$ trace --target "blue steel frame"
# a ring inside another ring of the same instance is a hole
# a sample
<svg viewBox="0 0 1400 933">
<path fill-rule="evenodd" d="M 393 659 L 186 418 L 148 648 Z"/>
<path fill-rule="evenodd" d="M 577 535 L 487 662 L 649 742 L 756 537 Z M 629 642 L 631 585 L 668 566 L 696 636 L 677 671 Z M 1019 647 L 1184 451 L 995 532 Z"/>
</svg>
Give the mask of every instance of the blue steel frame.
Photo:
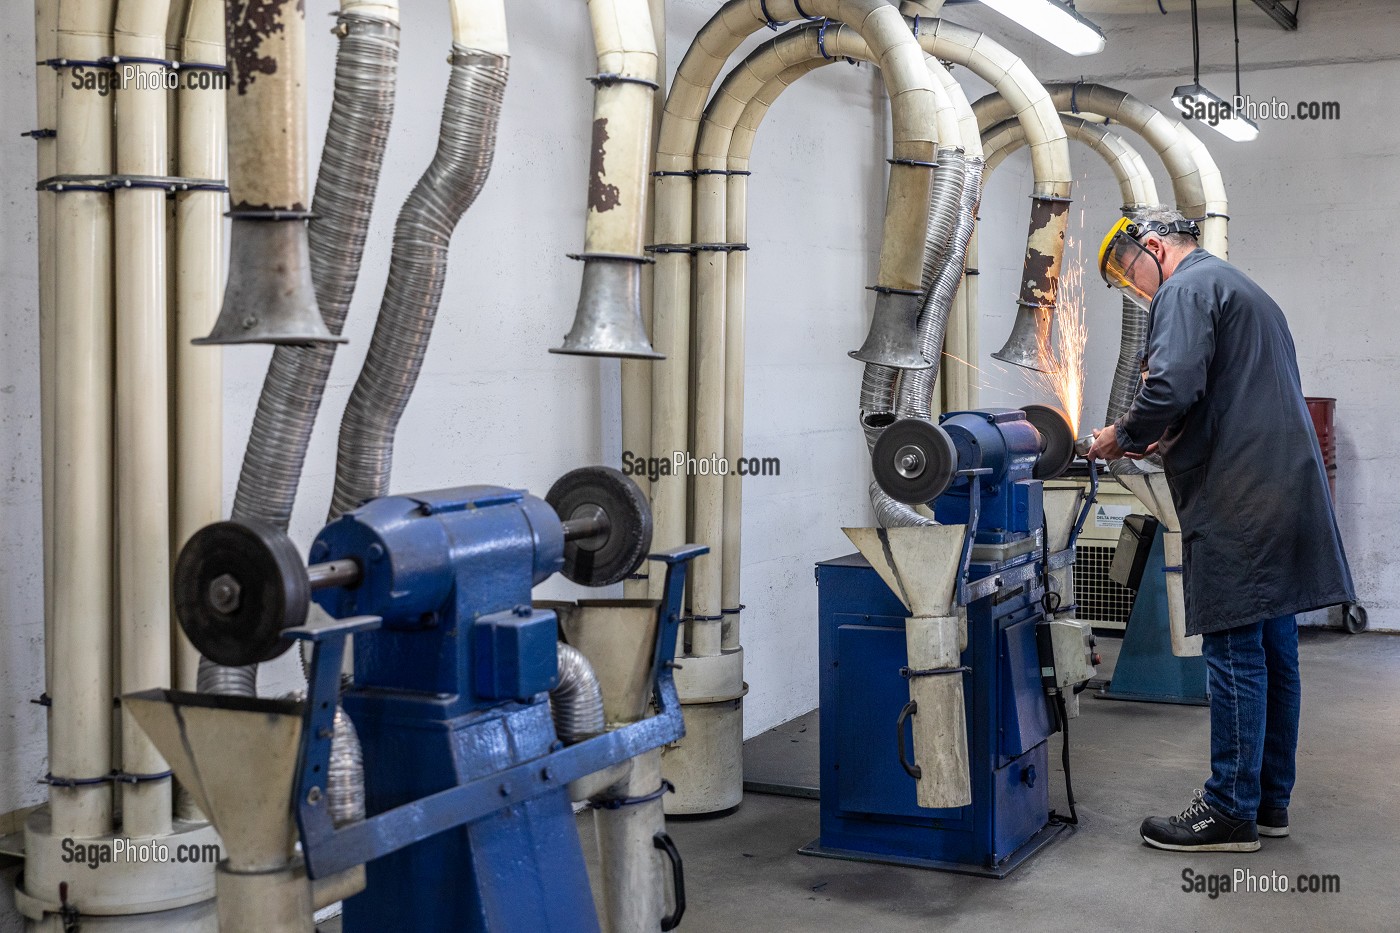
<svg viewBox="0 0 1400 933">
<path fill-rule="evenodd" d="M 705 545 L 686 545 L 648 557 L 667 566 L 653 666 L 653 686 L 658 712 L 653 716 L 480 779 L 447 789 L 336 829 L 331 820 L 325 790 L 346 636 L 380 627 L 382 620 L 375 616 L 353 617 L 318 626 L 303 626 L 286 630 L 283 636 L 313 643 L 295 796 L 296 814 L 308 875 L 313 879 L 327 877 L 406 847 L 438 833 L 471 822 L 683 737 L 684 724 L 672 672 L 689 561 L 710 551 Z"/>
</svg>

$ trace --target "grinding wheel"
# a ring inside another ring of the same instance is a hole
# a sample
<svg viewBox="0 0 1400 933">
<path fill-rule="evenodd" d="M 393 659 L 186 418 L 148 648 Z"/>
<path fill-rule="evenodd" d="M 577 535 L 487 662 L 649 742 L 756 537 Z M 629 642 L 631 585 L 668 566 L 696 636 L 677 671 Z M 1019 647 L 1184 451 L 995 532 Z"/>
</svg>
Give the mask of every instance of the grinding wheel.
<svg viewBox="0 0 1400 933">
<path fill-rule="evenodd" d="M 645 495 L 631 478 L 611 467 L 593 466 L 573 470 L 560 477 L 544 497 L 563 522 L 593 522 L 598 530 L 586 535 L 566 537 L 562 575 L 581 585 L 597 587 L 620 582 L 634 572 L 645 559 L 651 546 L 652 518 Z"/>
<path fill-rule="evenodd" d="M 225 666 L 241 666 L 269 661 L 285 652 L 292 644 L 281 636 L 283 629 L 304 624 L 308 612 L 310 591 L 306 567 L 291 540 L 279 530 L 259 521 L 227 521 L 210 524 L 196 532 L 182 550 L 174 567 L 173 594 L 175 613 L 190 642 L 208 659 Z"/>
<path fill-rule="evenodd" d="M 953 481 L 958 468 L 957 453 L 953 441 L 944 429 L 923 419 L 911 418 L 896 421 L 881 433 L 872 452 L 872 468 L 876 481 L 885 492 L 897 501 L 907 504 L 923 504 L 931 501 L 944 492 Z"/>
<path fill-rule="evenodd" d="M 1041 454 L 1037 460 L 1033 475 L 1036 479 L 1047 480 L 1059 477 L 1069 468 L 1075 456 L 1075 435 L 1068 417 L 1062 409 L 1052 405 L 1032 404 L 1021 409 L 1032 426 L 1039 432 L 1041 439 Z"/>
</svg>

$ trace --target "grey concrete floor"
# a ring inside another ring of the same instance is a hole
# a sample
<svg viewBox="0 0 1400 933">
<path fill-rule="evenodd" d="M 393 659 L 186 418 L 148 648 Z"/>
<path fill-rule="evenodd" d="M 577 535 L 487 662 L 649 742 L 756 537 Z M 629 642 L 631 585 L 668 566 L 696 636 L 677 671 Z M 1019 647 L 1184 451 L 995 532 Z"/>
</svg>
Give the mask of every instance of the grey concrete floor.
<svg viewBox="0 0 1400 933">
<path fill-rule="evenodd" d="M 1072 722 L 1071 757 L 1080 823 L 1008 879 L 997 881 L 900 867 L 812 858 L 796 852 L 819 833 L 816 800 L 748 793 L 737 811 L 720 819 L 668 821 L 668 829 L 685 857 L 688 909 L 680 929 L 687 933 L 762 933 L 1032 930 L 1042 933 L 1091 930 L 1135 931 L 1400 931 L 1400 829 L 1400 693 L 1400 636 L 1304 632 L 1302 648 L 1304 703 L 1298 782 L 1291 812 L 1292 838 L 1265 841 L 1257 854 L 1183 854 L 1154 851 L 1141 844 L 1136 828 L 1145 815 L 1180 811 L 1207 774 L 1208 718 L 1204 708 L 1082 700 L 1082 715 Z M 1340 893 L 1231 893 L 1216 897 L 1182 891 L 1184 870 L 1205 874 L 1229 873 L 1237 868 L 1266 873 L 1340 875 Z M 811 772 L 811 750 L 797 723 L 769 734 L 799 750 L 794 773 Z M 1064 809 L 1058 737 L 1052 739 L 1053 807 Z M 591 863 L 594 849 L 591 816 L 583 813 L 578 826 Z M 1100 639 L 1111 662 L 1114 642 Z M 327 932 L 340 930 L 338 920 L 321 925 Z"/>
<path fill-rule="evenodd" d="M 1293 837 L 1265 842 L 1259 853 L 1188 855 L 1155 851 L 1142 845 L 1136 829 L 1145 815 L 1180 811 L 1208 773 L 1208 716 L 1205 708 L 1083 700 L 1081 717 L 1072 721 L 1071 761 L 1081 824 L 1072 835 L 1064 835 L 1009 878 L 999 881 L 899 867 L 813 858 L 796 852 L 818 834 L 817 801 L 748 793 L 736 813 L 713 820 L 669 820 L 668 828 L 684 856 L 689 906 L 681 929 L 688 932 L 884 931 L 1040 930 L 1226 931 L 1399 930 L 1400 800 L 1396 790 L 1400 751 L 1400 637 L 1307 632 L 1302 647 L 1304 702 L 1298 782 L 1291 812 Z M 1339 894 L 1235 893 L 1216 897 L 1182 891 L 1184 869 L 1206 875 L 1234 871 L 1339 874 Z M 1051 805 L 1064 809 L 1057 736 L 1051 754 L 1055 769 Z M 579 819 L 586 852 L 592 852 L 591 820 Z"/>
</svg>

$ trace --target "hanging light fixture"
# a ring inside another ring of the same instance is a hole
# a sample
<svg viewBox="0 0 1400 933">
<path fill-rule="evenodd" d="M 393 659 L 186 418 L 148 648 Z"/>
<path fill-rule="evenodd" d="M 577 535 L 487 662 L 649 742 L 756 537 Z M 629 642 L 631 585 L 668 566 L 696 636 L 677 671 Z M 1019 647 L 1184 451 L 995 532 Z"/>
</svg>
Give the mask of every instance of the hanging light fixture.
<svg viewBox="0 0 1400 933">
<path fill-rule="evenodd" d="M 1104 49 L 1106 42 L 1103 32 L 1092 22 L 1078 13 L 1072 2 L 1060 2 L 1056 0 L 982 0 L 982 3 L 1072 55 L 1081 56 L 1096 54 Z"/>
<path fill-rule="evenodd" d="M 1231 140 L 1241 142 L 1252 141 L 1258 137 L 1259 126 L 1246 117 L 1239 103 L 1243 98 L 1241 91 L 1239 56 L 1238 0 L 1232 0 L 1232 11 L 1234 27 L 1236 92 L 1235 101 L 1227 101 L 1200 85 L 1199 29 L 1197 11 L 1197 0 L 1191 0 L 1193 51 L 1193 84 L 1176 87 L 1172 95 L 1173 103 L 1184 116 L 1204 123 Z"/>
</svg>

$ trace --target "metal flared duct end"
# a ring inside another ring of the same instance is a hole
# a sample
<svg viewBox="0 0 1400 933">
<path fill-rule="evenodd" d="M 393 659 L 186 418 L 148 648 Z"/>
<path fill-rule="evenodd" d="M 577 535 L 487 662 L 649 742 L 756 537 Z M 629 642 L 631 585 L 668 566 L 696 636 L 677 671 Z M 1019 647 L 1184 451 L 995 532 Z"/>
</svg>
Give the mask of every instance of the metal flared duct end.
<svg viewBox="0 0 1400 933">
<path fill-rule="evenodd" d="M 918 370 L 931 368 L 933 364 L 919 351 L 917 325 L 921 307 L 921 297 L 917 294 L 879 291 L 876 298 L 873 318 L 863 346 L 847 355 L 862 362 L 896 368 Z"/>
<path fill-rule="evenodd" d="M 1033 306 L 1021 303 L 1018 307 L 1012 331 L 1002 349 L 990 355 L 995 359 L 1018 366 L 1042 372 L 1054 372 L 1054 361 L 1046 356 L 1050 345 L 1053 306 Z"/>
<path fill-rule="evenodd" d="M 573 324 L 562 345 L 548 352 L 560 354 L 657 360 L 666 358 L 654 350 L 647 335 L 641 313 L 641 262 L 627 257 L 595 257 L 586 257 L 580 297 Z"/>
<path fill-rule="evenodd" d="M 347 340 L 330 332 L 324 322 L 316 300 L 311 274 L 306 222 L 299 219 L 270 220 L 234 217 L 231 229 L 229 277 L 220 314 L 208 336 L 191 341 L 194 345 L 343 343 Z"/>
</svg>

